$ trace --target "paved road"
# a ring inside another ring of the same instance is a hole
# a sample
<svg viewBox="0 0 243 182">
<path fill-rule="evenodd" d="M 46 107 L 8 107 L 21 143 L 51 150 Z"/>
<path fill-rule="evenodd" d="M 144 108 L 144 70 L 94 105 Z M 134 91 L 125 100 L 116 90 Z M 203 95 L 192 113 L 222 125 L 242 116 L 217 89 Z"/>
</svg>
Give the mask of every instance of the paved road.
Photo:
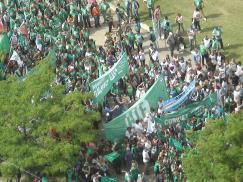
<svg viewBox="0 0 243 182">
<path fill-rule="evenodd" d="M 92 28 L 90 31 L 90 36 L 96 41 L 96 45 L 98 46 L 101 45 L 103 46 L 105 42 L 105 35 L 107 31 L 108 33 L 108 27 L 106 24 L 102 24 L 102 26 L 98 28 Z M 149 37 L 149 33 L 147 30 L 143 29 L 141 29 L 141 33 L 143 34 L 145 40 L 144 41 L 143 47 L 145 52 L 146 61 L 148 64 L 149 60 L 149 48 L 150 42 Z M 169 52 L 169 51 L 165 44 L 165 40 L 158 40 L 158 46 L 159 56 L 159 60 L 162 61 Z M 189 58 L 190 52 L 186 50 L 185 50 L 182 52 L 175 51 L 175 54 L 179 55 L 177 56 L 182 56 L 186 58 Z M 114 15 L 114 19 L 116 22 L 116 15 Z M 103 19 L 101 17 L 101 23 L 103 23 Z"/>
</svg>

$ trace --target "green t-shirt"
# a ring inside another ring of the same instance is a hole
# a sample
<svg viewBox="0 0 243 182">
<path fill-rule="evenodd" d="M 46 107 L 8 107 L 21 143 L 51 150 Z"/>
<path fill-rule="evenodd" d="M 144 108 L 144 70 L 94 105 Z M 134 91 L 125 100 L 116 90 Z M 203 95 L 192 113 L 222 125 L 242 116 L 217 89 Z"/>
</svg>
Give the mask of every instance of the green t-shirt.
<svg viewBox="0 0 243 182">
<path fill-rule="evenodd" d="M 87 15 L 87 10 L 85 6 L 84 5 L 81 9 L 81 12 L 83 16 Z"/>
<path fill-rule="evenodd" d="M 156 40 L 156 36 L 153 30 L 151 33 L 150 31 L 150 41 L 155 42 Z"/>
<path fill-rule="evenodd" d="M 148 8 L 152 8 L 154 5 L 154 0 L 147 0 L 147 6 Z"/>
<path fill-rule="evenodd" d="M 204 45 L 200 45 L 199 51 L 200 51 L 201 56 L 207 55 L 206 54 L 207 52 L 205 46 Z"/>
<path fill-rule="evenodd" d="M 130 176 L 132 181 L 135 180 L 133 181 L 137 181 L 138 177 L 138 172 L 139 174 L 138 168 L 134 168 L 132 167 L 130 171 Z"/>
<path fill-rule="evenodd" d="M 217 47 L 218 41 L 216 39 L 212 39 L 212 49 L 216 49 Z"/>
<path fill-rule="evenodd" d="M 134 42 L 135 41 L 135 37 L 134 33 L 130 32 L 127 34 L 129 42 Z"/>
<path fill-rule="evenodd" d="M 89 38 L 89 32 L 87 31 L 83 31 L 83 38 L 85 39 Z"/>
<path fill-rule="evenodd" d="M 136 41 L 138 44 L 143 43 L 144 38 L 143 37 L 141 34 L 137 34 L 135 35 Z"/>
<path fill-rule="evenodd" d="M 222 33 L 221 29 L 215 28 L 213 31 L 213 32 L 215 35 L 216 39 L 220 39 L 221 37 L 221 31 Z"/>
<path fill-rule="evenodd" d="M 104 2 L 103 1 L 100 5 L 100 10 L 102 14 L 106 13 L 107 9 L 110 7 L 108 3 Z"/>
<path fill-rule="evenodd" d="M 194 4 L 196 8 L 201 8 L 202 4 L 202 0 L 194 0 Z"/>
</svg>

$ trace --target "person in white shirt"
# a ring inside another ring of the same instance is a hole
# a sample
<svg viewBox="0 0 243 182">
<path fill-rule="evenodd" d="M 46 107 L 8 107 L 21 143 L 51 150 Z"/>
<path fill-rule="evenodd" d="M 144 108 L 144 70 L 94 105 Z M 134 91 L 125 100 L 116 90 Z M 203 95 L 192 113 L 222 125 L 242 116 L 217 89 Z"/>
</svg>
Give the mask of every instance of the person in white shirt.
<svg viewBox="0 0 243 182">
<path fill-rule="evenodd" d="M 141 136 L 144 130 L 142 123 L 141 123 L 138 119 L 134 125 L 133 124 L 134 129 L 134 132 L 139 136 Z"/>
<path fill-rule="evenodd" d="M 142 154 L 144 166 L 144 171 L 142 171 L 146 174 L 147 174 L 147 170 L 148 166 L 150 160 L 149 153 L 148 149 L 144 148 Z"/>
<path fill-rule="evenodd" d="M 191 52 L 196 45 L 196 34 L 193 24 L 188 31 L 187 33 L 188 33 L 189 44 L 190 46 L 190 50 Z"/>
<path fill-rule="evenodd" d="M 201 31 L 200 20 L 201 16 L 200 12 L 198 8 L 197 7 L 193 13 L 193 20 L 195 28 L 196 29 L 200 32 Z"/>
<path fill-rule="evenodd" d="M 183 20 L 183 16 L 179 13 L 178 13 L 175 19 L 176 22 L 178 26 L 178 30 L 181 31 L 181 29 L 182 29 L 184 33 Z"/>
<path fill-rule="evenodd" d="M 211 45 L 211 40 L 212 39 L 208 38 L 207 34 L 203 40 L 204 44 L 204 45 L 207 50 L 209 50 L 209 49 Z"/>
</svg>

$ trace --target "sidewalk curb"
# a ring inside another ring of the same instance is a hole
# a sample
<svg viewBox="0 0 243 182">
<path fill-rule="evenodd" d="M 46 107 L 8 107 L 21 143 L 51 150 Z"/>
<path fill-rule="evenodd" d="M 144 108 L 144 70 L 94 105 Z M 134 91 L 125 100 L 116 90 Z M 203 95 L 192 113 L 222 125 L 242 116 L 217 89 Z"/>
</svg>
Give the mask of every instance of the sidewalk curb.
<svg viewBox="0 0 243 182">
<path fill-rule="evenodd" d="M 142 29 L 147 30 L 145 31 L 149 32 L 149 26 L 147 24 L 141 23 L 140 24 Z M 111 10 L 115 12 L 116 6 L 111 3 L 109 3 Z"/>
</svg>

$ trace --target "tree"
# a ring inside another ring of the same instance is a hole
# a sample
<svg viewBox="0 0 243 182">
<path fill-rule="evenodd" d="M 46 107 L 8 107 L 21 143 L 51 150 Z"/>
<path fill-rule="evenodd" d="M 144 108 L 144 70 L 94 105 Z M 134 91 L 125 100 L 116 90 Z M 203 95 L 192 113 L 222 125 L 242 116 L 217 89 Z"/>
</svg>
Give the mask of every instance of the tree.
<svg viewBox="0 0 243 182">
<path fill-rule="evenodd" d="M 23 80 L 19 80 L 11 76 L 5 80 L 0 82 L 0 99 L 1 103 L 0 108 L 0 154 L 1 160 L 0 169 L 2 174 L 7 177 L 11 177 L 17 175 L 19 171 L 28 171 L 32 173 L 40 172 L 49 175 L 63 174 L 74 162 L 76 155 L 79 151 L 81 142 L 87 142 L 95 140 L 96 136 L 96 132 L 92 127 L 92 122 L 100 119 L 100 114 L 93 111 L 87 111 L 84 103 L 93 97 L 90 93 L 81 94 L 78 92 L 73 92 L 68 94 L 64 94 L 64 86 L 60 85 L 56 85 L 52 83 L 54 79 L 54 73 L 50 63 L 55 59 L 55 54 L 51 51 L 45 59 L 39 62 L 32 73 L 28 77 Z"/>
<path fill-rule="evenodd" d="M 200 182 L 198 181 L 231 182 L 239 182 L 243 181 L 243 114 L 242 112 L 239 114 L 230 116 L 227 122 L 222 119 L 214 121 L 210 121 L 203 130 L 196 134 L 198 139 L 195 141 L 193 149 L 189 150 L 185 157 L 183 159 L 183 164 L 188 180 L 193 182 L 195 181 Z M 195 133 L 192 134 L 194 137 Z"/>
</svg>

